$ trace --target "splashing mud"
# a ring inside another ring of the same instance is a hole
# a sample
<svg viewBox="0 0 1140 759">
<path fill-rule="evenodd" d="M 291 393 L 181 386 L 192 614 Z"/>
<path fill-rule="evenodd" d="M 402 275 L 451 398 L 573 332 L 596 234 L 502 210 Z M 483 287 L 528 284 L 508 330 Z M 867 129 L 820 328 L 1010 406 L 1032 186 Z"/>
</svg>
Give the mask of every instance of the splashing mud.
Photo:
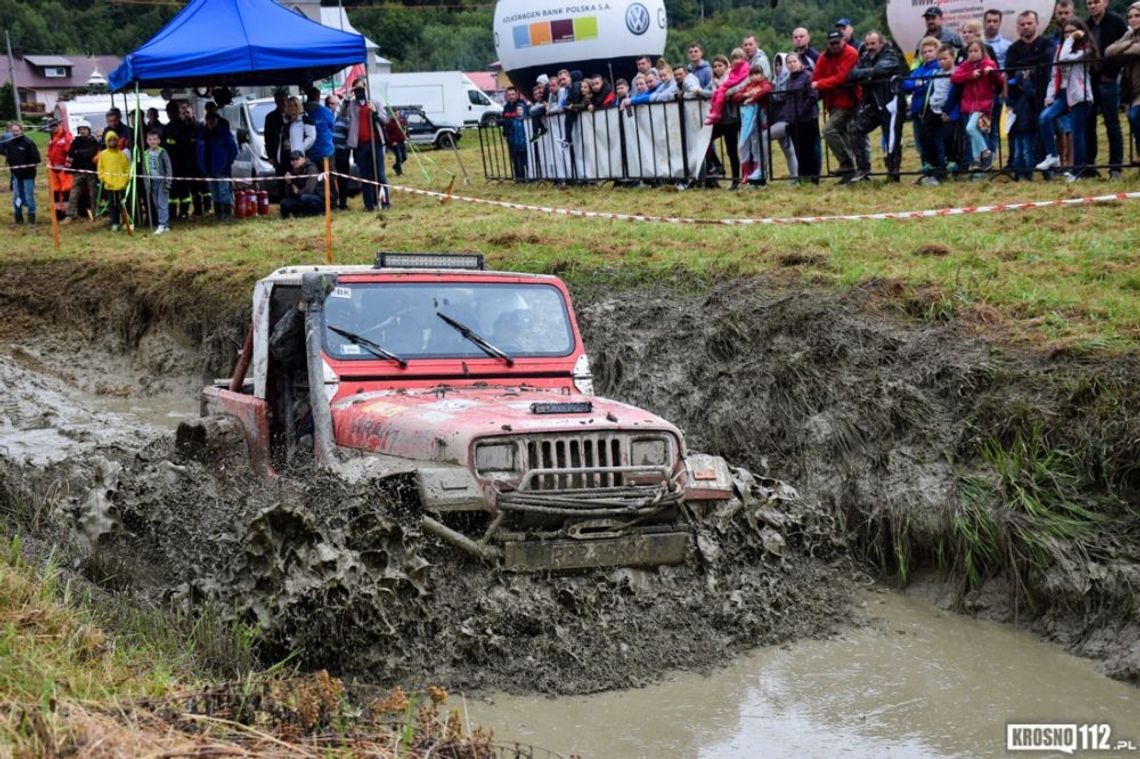
<svg viewBox="0 0 1140 759">
<path fill-rule="evenodd" d="M 52 416 L 52 433 L 69 442 L 43 459 L 0 455 L 0 478 L 6 503 L 28 503 L 37 512 L 38 538 L 70 567 L 96 581 L 114 577 L 114 590 L 193 608 L 209 603 L 259 627 L 264 657 L 271 662 L 297 651 L 303 664 L 381 682 L 437 682 L 452 687 L 493 687 L 516 691 L 579 693 L 646 684 L 672 669 L 705 669 L 757 644 L 826 634 L 847 618 L 849 568 L 834 541 L 831 520 L 781 484 L 737 471 L 741 498 L 700 525 L 698 545 L 685 565 L 654 570 L 597 571 L 563 577 L 504 574 L 474 561 L 419 529 L 418 515 L 388 502 L 385 488 L 374 479 L 352 484 L 327 473 L 301 469 L 267 482 L 255 481 L 239 463 L 208 466 L 180 455 L 169 431 L 141 425 L 131 416 L 104 411 L 63 380 L 0 357 L 0 374 L 25 392 L 0 415 L 0 435 L 19 440 L 30 420 L 16 410 L 41 407 L 83 409 L 82 414 Z"/>
</svg>

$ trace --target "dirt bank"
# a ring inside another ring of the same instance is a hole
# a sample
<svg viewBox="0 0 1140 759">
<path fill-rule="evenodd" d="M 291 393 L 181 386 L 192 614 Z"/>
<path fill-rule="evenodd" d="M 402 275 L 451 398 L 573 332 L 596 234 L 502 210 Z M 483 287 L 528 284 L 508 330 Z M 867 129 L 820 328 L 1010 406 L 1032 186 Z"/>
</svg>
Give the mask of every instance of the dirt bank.
<svg viewBox="0 0 1140 759">
<path fill-rule="evenodd" d="M 615 573 L 553 581 L 489 576 L 448 557 L 398 514 L 378 510 L 376 492 L 324 482 L 286 480 L 270 493 L 229 472 L 200 471 L 174 457 L 167 442 L 154 443 L 121 465 L 146 476 L 123 478 L 116 498 L 141 520 L 132 537 L 151 531 L 153 582 L 177 599 L 222 598 L 267 621 L 269 651 L 305 644 L 312 664 L 329 665 L 348 650 L 364 671 L 434 673 L 450 682 L 577 691 L 645 681 L 665 667 L 700 667 L 753 642 L 822 631 L 843 593 L 826 587 L 837 540 L 846 554 L 926 593 L 945 607 L 1034 626 L 1042 635 L 1104 662 L 1106 671 L 1121 679 L 1140 682 L 1140 618 L 1134 598 L 1140 555 L 1140 361 L 1134 356 L 1030 355 L 970 336 L 916 299 L 911 309 L 882 311 L 887 282 L 841 294 L 744 279 L 712 286 L 698 294 L 665 287 L 610 290 L 594 281 L 574 288 L 600 392 L 653 409 L 683 426 L 694 446 L 795 485 L 804 496 L 801 519 L 813 529 L 792 539 L 794 558 L 776 563 L 752 543 L 753 534 L 719 536 L 728 557 L 711 590 L 704 566 L 647 574 Z M 150 330 L 163 326 L 197 347 L 191 374 L 225 375 L 241 342 L 245 285 L 208 292 L 194 305 L 195 282 L 181 280 L 177 297 L 166 296 L 166 275 L 134 271 L 125 277 L 94 267 L 85 273 L 52 273 L 89 282 L 66 306 L 66 319 L 108 350 L 133 350 Z M 10 324 L 59 324 L 59 311 L 41 296 L 45 271 L 21 270 L 0 286 L 18 316 Z M 225 504 L 225 521 L 202 520 L 201 503 Z M 185 521 L 156 506 L 168 497 L 183 505 Z M 419 568 L 423 561 L 449 566 L 429 582 Z M 363 537 L 378 534 L 388 549 L 371 556 Z M 147 491 L 161 477 L 181 484 Z M 196 533 L 179 525 L 205 521 Z"/>
<path fill-rule="evenodd" d="M 1140 579 L 1140 361 L 1134 356 L 1031 355 L 963 334 L 961 327 L 881 312 L 876 288 L 856 290 L 845 295 L 771 287 L 760 281 L 737 281 L 688 297 L 660 288 L 580 298 L 580 320 L 589 343 L 599 392 L 640 404 L 680 423 L 694 444 L 761 472 L 794 482 L 811 501 L 835 516 L 855 556 L 906 583 L 921 573 L 923 590 L 945 606 L 1002 620 L 1023 622 L 1076 652 L 1102 660 L 1111 676 L 1140 683 L 1140 614 L 1133 595 Z"/>
</svg>

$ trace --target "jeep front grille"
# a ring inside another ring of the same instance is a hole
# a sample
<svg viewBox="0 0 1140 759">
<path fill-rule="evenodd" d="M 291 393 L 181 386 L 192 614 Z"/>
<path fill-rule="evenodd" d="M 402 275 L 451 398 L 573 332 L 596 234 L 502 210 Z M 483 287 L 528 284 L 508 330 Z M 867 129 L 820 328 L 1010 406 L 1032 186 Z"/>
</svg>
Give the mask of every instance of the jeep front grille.
<svg viewBox="0 0 1140 759">
<path fill-rule="evenodd" d="M 526 444 L 526 470 L 543 469 L 588 469 L 627 466 L 629 458 L 629 439 L 611 435 L 576 435 L 564 437 L 552 437 L 529 440 Z M 583 472 L 575 473 L 542 475 L 533 484 L 540 489 L 594 488 L 617 487 L 624 484 L 622 474 L 615 472 Z"/>
</svg>

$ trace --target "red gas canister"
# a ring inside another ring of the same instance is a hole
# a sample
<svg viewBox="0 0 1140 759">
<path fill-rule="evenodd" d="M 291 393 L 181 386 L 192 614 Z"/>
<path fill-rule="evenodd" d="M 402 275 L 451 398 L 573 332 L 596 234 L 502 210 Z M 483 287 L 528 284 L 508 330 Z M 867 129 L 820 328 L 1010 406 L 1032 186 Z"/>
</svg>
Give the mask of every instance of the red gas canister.
<svg viewBox="0 0 1140 759">
<path fill-rule="evenodd" d="M 261 190 L 256 193 L 257 209 L 257 214 L 263 216 L 267 216 L 270 212 L 269 194 L 267 190 Z"/>
<path fill-rule="evenodd" d="M 244 190 L 238 189 L 235 193 L 234 216 L 239 219 L 245 218 L 247 214 L 246 211 L 246 194 Z"/>
</svg>

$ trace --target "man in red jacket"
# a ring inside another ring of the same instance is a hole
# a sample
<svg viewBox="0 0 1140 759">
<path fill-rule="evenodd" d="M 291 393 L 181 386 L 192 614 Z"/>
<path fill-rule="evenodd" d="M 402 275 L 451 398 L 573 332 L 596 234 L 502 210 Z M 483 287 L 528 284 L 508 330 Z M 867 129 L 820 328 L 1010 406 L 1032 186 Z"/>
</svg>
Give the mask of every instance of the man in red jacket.
<svg viewBox="0 0 1140 759">
<path fill-rule="evenodd" d="M 848 74 L 858 62 L 858 54 L 853 46 L 847 45 L 840 31 L 832 31 L 827 35 L 827 49 L 816 61 L 811 87 L 820 93 L 828 115 L 823 131 L 824 139 L 836 158 L 839 167 L 832 173 L 839 175 L 851 175 L 855 170 L 856 158 L 849 134 L 849 125 L 854 115 L 858 99 L 858 86 L 847 83 Z"/>
</svg>

